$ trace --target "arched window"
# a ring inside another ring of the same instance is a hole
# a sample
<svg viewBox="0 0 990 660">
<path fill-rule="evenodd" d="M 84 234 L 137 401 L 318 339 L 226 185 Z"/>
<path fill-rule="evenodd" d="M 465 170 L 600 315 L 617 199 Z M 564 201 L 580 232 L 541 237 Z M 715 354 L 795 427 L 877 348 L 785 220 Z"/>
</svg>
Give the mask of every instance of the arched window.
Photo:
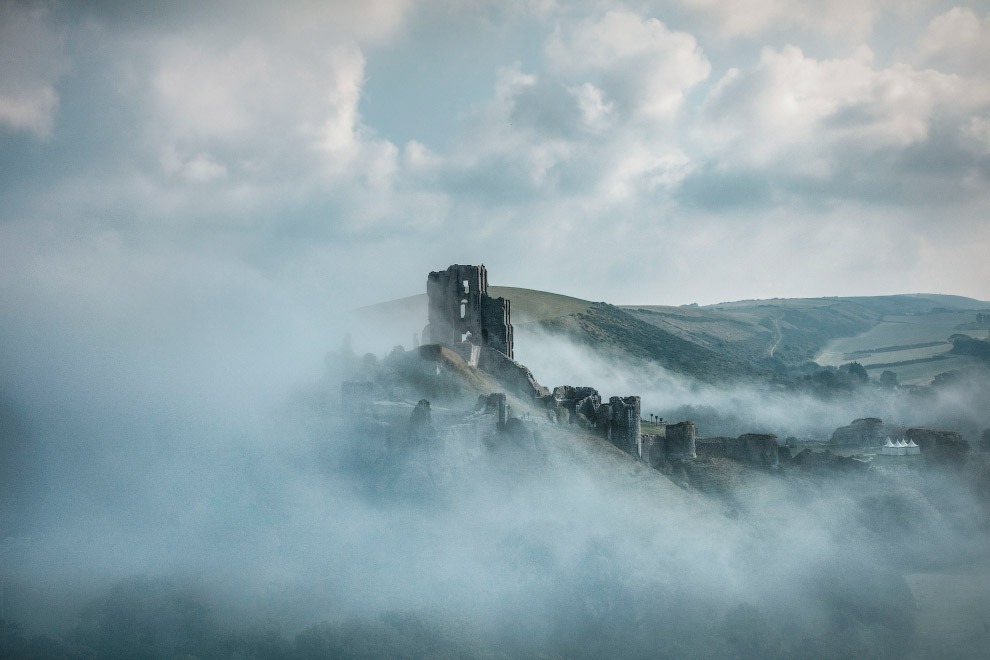
<svg viewBox="0 0 990 660">
<path fill-rule="evenodd" d="M 463 318 L 462 319 L 466 317 L 466 310 L 468 301 L 466 299 L 462 299 L 461 303 L 460 304 L 460 318 Z"/>
</svg>

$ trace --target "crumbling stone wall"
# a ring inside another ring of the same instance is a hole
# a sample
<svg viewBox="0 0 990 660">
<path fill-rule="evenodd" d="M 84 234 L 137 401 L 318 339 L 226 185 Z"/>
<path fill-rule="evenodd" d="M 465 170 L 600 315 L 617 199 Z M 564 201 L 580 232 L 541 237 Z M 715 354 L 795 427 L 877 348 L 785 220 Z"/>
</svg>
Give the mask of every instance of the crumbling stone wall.
<svg viewBox="0 0 990 660">
<path fill-rule="evenodd" d="M 850 457 L 846 457 L 833 454 L 827 449 L 822 452 L 816 452 L 806 447 L 789 461 L 803 470 L 815 472 L 834 471 L 857 473 L 865 473 L 869 471 L 871 465 L 867 462 Z"/>
<path fill-rule="evenodd" d="M 453 348 L 462 342 L 499 351 L 511 359 L 513 355 L 513 343 L 509 301 L 503 298 L 491 298 L 488 294 L 487 271 L 484 266 L 460 265 L 455 264 L 442 271 L 429 273 L 427 281 L 428 307 L 428 324 L 423 334 L 424 341 Z"/>
<path fill-rule="evenodd" d="M 593 426 L 597 411 L 601 404 L 601 398 L 598 392 L 593 387 L 564 385 L 555 387 L 552 394 L 552 400 L 547 403 L 557 410 L 557 418 L 560 423 L 582 423 L 588 426 Z"/>
<path fill-rule="evenodd" d="M 607 414 L 607 438 L 618 448 L 634 456 L 638 456 L 641 432 L 641 401 L 639 396 L 622 397 L 614 396 L 609 399 Z M 600 410 L 606 407 L 602 406 Z"/>
<path fill-rule="evenodd" d="M 776 436 L 772 434 L 755 434 L 751 433 L 742 435 L 737 438 L 716 437 L 697 439 L 695 443 L 697 455 L 705 457 L 727 457 L 745 463 L 768 468 L 776 468 L 779 464 L 779 450 Z"/>
<path fill-rule="evenodd" d="M 490 414 L 496 415 L 496 429 L 503 430 L 507 422 L 512 416 L 512 411 L 511 407 L 507 402 L 507 398 L 505 393 L 492 393 L 487 396 L 479 395 L 478 403 L 475 410 Z"/>
<path fill-rule="evenodd" d="M 639 456 L 646 463 L 656 469 L 663 470 L 670 462 L 689 460 L 696 458 L 696 429 L 694 423 L 689 420 L 675 424 L 667 425 L 662 434 L 641 434 Z"/>
<path fill-rule="evenodd" d="M 459 342 L 453 346 L 453 350 L 469 365 L 475 367 L 479 367 L 480 357 L 480 346 L 466 342 Z"/>
<path fill-rule="evenodd" d="M 831 437 L 831 442 L 835 444 L 861 444 L 865 446 L 878 446 L 882 444 L 886 434 L 883 421 L 879 418 L 862 418 L 855 420 L 849 425 L 835 429 Z"/>
<path fill-rule="evenodd" d="M 669 460 L 680 460 L 696 458 L 696 427 L 692 421 L 683 421 L 675 424 L 667 424 L 665 434 L 665 454 Z"/>
<path fill-rule="evenodd" d="M 626 452 L 638 458 L 641 454 L 641 402 L 638 396 L 619 397 L 614 396 L 604 405 L 598 391 L 591 387 L 578 387 L 566 385 L 555 387 L 552 395 L 544 399 L 553 417 L 560 423 L 568 423 L 581 424 L 595 429 L 616 446 Z"/>
</svg>

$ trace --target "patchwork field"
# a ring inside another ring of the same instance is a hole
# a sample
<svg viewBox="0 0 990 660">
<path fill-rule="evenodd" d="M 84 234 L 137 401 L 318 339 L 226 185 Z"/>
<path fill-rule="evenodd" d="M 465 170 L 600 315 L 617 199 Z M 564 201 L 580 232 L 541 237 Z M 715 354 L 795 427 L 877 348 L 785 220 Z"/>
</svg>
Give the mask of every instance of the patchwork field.
<svg viewBox="0 0 990 660">
<path fill-rule="evenodd" d="M 976 321 L 976 312 L 961 310 L 909 315 L 886 315 L 876 326 L 858 335 L 830 340 L 815 359 L 819 364 L 836 366 L 853 361 L 863 364 L 873 376 L 878 376 L 881 370 L 890 370 L 897 374 L 899 382 L 906 384 L 927 384 L 938 374 L 978 363 L 974 358 L 951 355 L 952 344 L 948 340 L 952 334 L 964 334 L 981 339 L 987 337 L 988 327 Z"/>
</svg>

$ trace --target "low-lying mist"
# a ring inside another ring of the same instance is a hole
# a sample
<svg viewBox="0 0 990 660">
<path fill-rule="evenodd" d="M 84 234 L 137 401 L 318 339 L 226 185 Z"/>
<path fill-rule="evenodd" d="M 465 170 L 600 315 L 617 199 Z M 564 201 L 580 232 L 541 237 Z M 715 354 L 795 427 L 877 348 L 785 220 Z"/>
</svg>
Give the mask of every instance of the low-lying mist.
<svg viewBox="0 0 990 660">
<path fill-rule="evenodd" d="M 337 371 L 335 359 L 321 378 L 302 377 L 291 391 L 233 414 L 199 404 L 177 385 L 158 383 L 152 397 L 93 382 L 94 394 L 74 401 L 28 398 L 8 386 L 3 393 L 3 518 L 0 519 L 4 643 L 25 657 L 923 657 L 944 640 L 958 657 L 977 653 L 986 640 L 929 638 L 930 646 L 913 645 L 930 604 L 917 600 L 912 575 L 939 575 L 954 570 L 987 583 L 986 495 L 949 468 L 887 476 L 792 476 L 757 471 L 727 500 L 676 487 L 672 481 L 594 440 L 540 424 L 537 446 L 492 448 L 441 435 L 435 444 L 382 443 L 363 420 L 354 420 L 338 411 L 338 383 L 352 375 Z M 644 413 L 716 409 L 739 430 L 821 438 L 834 428 L 864 415 L 906 425 L 965 417 L 974 426 L 988 427 L 987 412 L 964 383 L 931 399 L 932 410 L 916 410 L 910 399 L 872 389 L 858 397 L 819 401 L 812 394 L 694 384 L 648 365 L 626 364 L 550 337 L 520 332 L 516 356 L 546 385 L 593 385 L 603 394 L 641 394 Z M 959 607 L 978 612 L 986 603 L 969 594 Z"/>
<path fill-rule="evenodd" d="M 897 427 L 926 426 L 956 430 L 975 440 L 983 429 L 990 428 L 990 408 L 987 404 L 990 378 L 987 373 L 973 372 L 935 388 L 887 389 L 865 386 L 824 396 L 801 388 L 733 381 L 720 384 L 708 384 L 670 372 L 658 365 L 634 360 L 614 351 L 599 351 L 530 326 L 517 329 L 516 358 L 531 369 L 548 388 L 561 384 L 594 386 L 603 395 L 641 395 L 643 416 L 653 413 L 673 422 L 691 418 L 699 425 L 698 434 L 735 436 L 748 432 L 774 433 L 782 440 L 790 436 L 808 440 L 827 440 L 835 429 L 858 418 L 877 417 Z"/>
</svg>

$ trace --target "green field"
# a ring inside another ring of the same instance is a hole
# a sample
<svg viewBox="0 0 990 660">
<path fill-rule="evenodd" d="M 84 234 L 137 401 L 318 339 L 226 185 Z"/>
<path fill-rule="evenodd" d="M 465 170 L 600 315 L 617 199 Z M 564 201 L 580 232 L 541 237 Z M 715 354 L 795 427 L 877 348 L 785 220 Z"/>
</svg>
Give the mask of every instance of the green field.
<svg viewBox="0 0 990 660">
<path fill-rule="evenodd" d="M 987 330 L 975 322 L 977 312 L 960 310 L 923 314 L 885 316 L 877 325 L 867 331 L 851 337 L 838 338 L 830 340 L 815 359 L 819 364 L 836 366 L 853 361 L 862 363 L 875 378 L 881 370 L 890 370 L 897 374 L 899 382 L 903 384 L 928 384 L 937 374 L 978 363 L 974 358 L 948 354 L 953 345 L 947 339 L 953 334 L 965 334 L 977 338 L 987 337 Z"/>
<path fill-rule="evenodd" d="M 536 322 L 586 312 L 592 303 L 588 301 L 568 296 L 523 288 L 494 286 L 489 286 L 489 295 L 496 297 L 503 297 L 511 301 L 511 312 L 513 323 L 519 323 Z"/>
</svg>

